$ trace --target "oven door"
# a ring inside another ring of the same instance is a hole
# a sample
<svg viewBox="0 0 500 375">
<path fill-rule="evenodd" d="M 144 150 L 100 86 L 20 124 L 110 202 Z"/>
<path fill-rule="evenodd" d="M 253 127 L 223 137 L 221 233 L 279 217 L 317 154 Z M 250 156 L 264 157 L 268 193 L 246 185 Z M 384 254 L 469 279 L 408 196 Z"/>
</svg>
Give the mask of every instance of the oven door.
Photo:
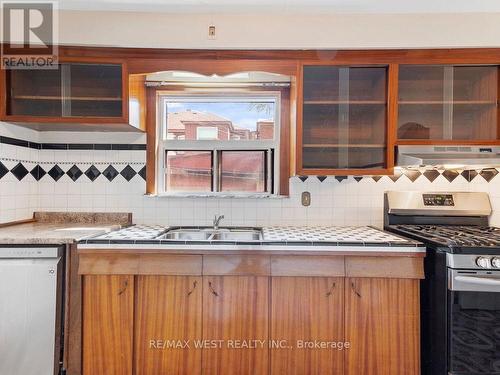
<svg viewBox="0 0 500 375">
<path fill-rule="evenodd" d="M 448 275 L 448 368 L 449 374 L 456 375 L 487 375 L 500 374 L 500 271 L 478 271 L 454 270 L 450 269 Z"/>
</svg>

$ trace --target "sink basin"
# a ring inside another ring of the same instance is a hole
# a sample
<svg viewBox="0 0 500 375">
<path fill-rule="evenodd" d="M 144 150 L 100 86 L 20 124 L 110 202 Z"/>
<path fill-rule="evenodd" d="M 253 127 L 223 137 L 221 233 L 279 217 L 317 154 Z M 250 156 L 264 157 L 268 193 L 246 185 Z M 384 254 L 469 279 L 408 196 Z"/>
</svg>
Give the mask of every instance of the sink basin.
<svg viewBox="0 0 500 375">
<path fill-rule="evenodd" d="M 211 240 L 234 241 L 255 241 L 261 239 L 261 230 L 256 230 L 250 229 L 248 230 L 242 230 L 222 231 L 218 231 L 213 233 Z"/>
<path fill-rule="evenodd" d="M 158 237 L 156 239 L 177 240 L 213 241 L 253 241 L 260 240 L 262 236 L 260 229 L 246 228 L 220 228 L 216 230 L 206 227 L 208 228 L 188 228 L 174 229 L 170 230 Z"/>
</svg>

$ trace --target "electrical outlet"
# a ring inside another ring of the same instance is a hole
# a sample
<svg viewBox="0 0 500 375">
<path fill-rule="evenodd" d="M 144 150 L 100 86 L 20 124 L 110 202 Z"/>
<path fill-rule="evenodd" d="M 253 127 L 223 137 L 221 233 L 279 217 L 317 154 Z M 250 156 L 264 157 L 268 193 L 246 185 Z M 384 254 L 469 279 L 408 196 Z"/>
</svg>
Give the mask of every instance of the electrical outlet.
<svg viewBox="0 0 500 375">
<path fill-rule="evenodd" d="M 306 192 L 302 192 L 301 199 L 302 205 L 306 207 L 311 205 L 311 196 L 310 192 L 304 191 Z"/>
<path fill-rule="evenodd" d="M 213 40 L 217 39 L 216 38 L 216 29 L 214 25 L 210 25 L 208 29 L 208 39 Z"/>
</svg>

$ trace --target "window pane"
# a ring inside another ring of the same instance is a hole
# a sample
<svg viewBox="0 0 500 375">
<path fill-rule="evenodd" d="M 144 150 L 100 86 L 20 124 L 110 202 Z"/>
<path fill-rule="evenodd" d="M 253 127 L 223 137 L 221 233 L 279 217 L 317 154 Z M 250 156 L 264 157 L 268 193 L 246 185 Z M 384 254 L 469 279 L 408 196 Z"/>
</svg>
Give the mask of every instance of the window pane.
<svg viewBox="0 0 500 375">
<path fill-rule="evenodd" d="M 221 155 L 221 191 L 234 191 L 257 192 L 266 192 L 266 151 L 222 151 Z"/>
<path fill-rule="evenodd" d="M 186 192 L 199 191 L 210 192 L 212 189 L 212 153 L 209 151 L 166 151 L 166 181 L 165 185 L 167 191 L 175 191 Z"/>
<path fill-rule="evenodd" d="M 246 140 L 274 140 L 275 114 L 275 98 L 264 98 L 257 100 L 233 100 L 218 98 L 203 98 L 203 101 L 198 101 L 193 98 L 166 100 L 167 131 L 166 138 L 170 140 L 216 140 L 223 141 Z"/>
</svg>

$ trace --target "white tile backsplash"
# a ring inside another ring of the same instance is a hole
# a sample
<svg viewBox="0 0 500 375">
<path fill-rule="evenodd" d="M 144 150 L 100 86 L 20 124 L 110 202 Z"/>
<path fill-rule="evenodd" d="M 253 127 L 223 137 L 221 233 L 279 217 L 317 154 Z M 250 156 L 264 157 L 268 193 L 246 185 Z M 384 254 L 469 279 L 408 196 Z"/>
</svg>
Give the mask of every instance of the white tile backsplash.
<svg viewBox="0 0 500 375">
<path fill-rule="evenodd" d="M 297 176 L 290 179 L 290 197 L 278 199 L 241 199 L 202 197 L 198 198 L 156 197 L 145 196 L 145 181 L 137 174 L 128 182 L 119 174 L 111 183 L 101 174 L 93 183 L 84 175 L 74 182 L 66 174 L 57 182 L 47 175 L 37 182 L 30 174 L 20 182 L 10 173 L 0 180 L 0 223 L 30 218 L 34 210 L 133 212 L 135 223 L 171 225 L 211 225 L 214 214 L 225 214 L 223 224 L 248 226 L 261 225 L 370 225 L 381 227 L 383 223 L 383 193 L 387 190 L 468 191 L 484 191 L 489 193 L 494 211 L 490 222 L 500 227 L 500 173 L 489 184 L 480 175 L 470 182 L 460 175 L 451 184 L 441 175 L 432 183 L 422 175 L 413 182 L 403 175 L 395 182 L 385 175 L 377 182 L 370 178 L 364 178 L 359 182 L 350 177 L 340 182 L 331 175 L 322 182 L 315 177 L 310 177 L 303 183 Z M 0 159 L 10 169 L 16 165 L 18 160 L 25 160 L 28 171 L 38 163 L 47 171 L 55 163 L 59 163 L 65 171 L 75 163 L 84 172 L 94 163 L 102 170 L 104 165 L 113 164 L 119 172 L 128 162 L 138 172 L 145 162 L 145 151 L 104 151 L 38 150 L 22 147 L 0 144 Z M 10 124 L 7 128 L 0 123 L 0 134 L 18 139 L 28 135 L 31 141 L 67 142 L 68 138 L 60 134 L 47 135 L 24 130 L 15 137 Z M 96 142 L 131 143 L 144 142 L 144 138 L 136 134 L 127 136 L 119 142 L 114 134 L 112 142 L 107 134 L 103 139 L 97 134 L 84 136 L 90 141 Z M 303 191 L 311 192 L 311 205 L 303 208 L 300 197 Z M 42 134 L 46 139 L 40 140 Z"/>
</svg>

